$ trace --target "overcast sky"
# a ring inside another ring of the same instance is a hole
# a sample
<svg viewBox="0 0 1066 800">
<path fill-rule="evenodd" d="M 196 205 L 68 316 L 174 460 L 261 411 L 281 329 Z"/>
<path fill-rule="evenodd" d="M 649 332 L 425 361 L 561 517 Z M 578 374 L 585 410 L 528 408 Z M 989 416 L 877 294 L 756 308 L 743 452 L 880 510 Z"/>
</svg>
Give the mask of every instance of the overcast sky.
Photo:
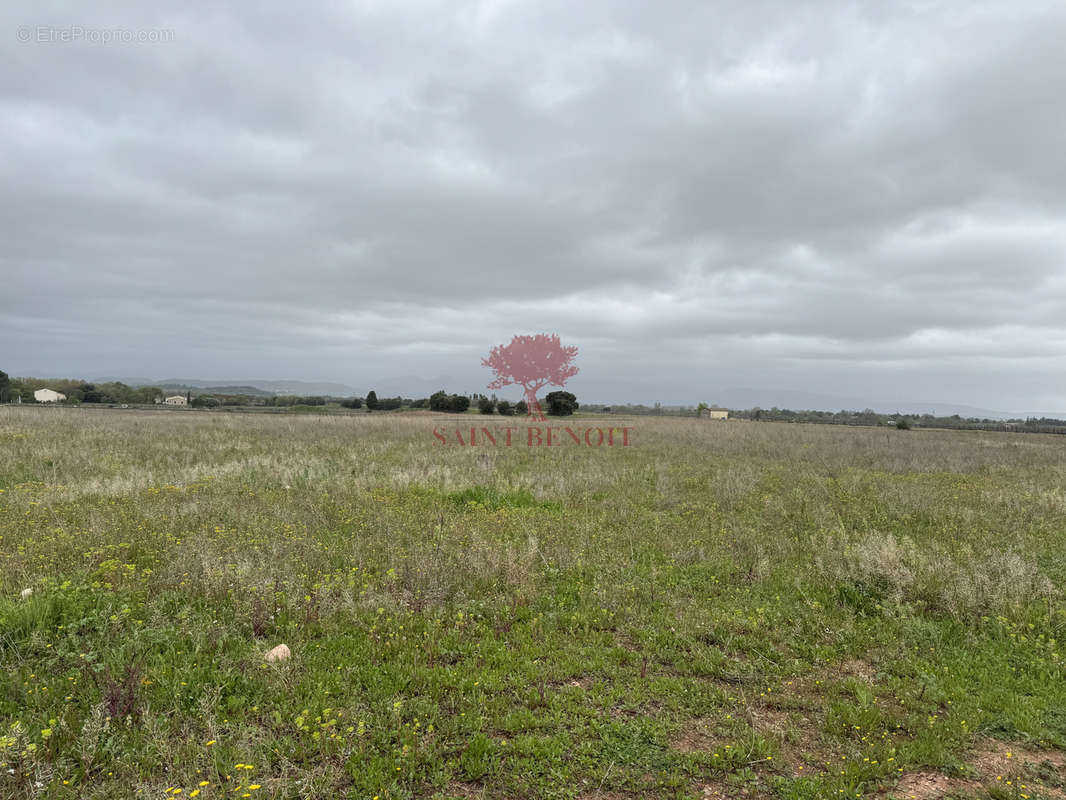
<svg viewBox="0 0 1066 800">
<path fill-rule="evenodd" d="M 477 389 L 492 378 L 479 359 L 515 333 L 555 332 L 580 348 L 578 376 L 568 386 L 585 399 L 696 403 L 728 387 L 783 388 L 875 398 L 954 402 L 1005 410 L 1066 410 L 1066 3 L 1058 2 L 622 2 L 618 0 L 404 3 L 188 3 L 168 11 L 134 0 L 127 3 L 5 3 L 0 6 L 0 368 L 14 375 L 315 379 L 363 386 L 390 376 L 454 376 L 457 390 Z"/>
</svg>

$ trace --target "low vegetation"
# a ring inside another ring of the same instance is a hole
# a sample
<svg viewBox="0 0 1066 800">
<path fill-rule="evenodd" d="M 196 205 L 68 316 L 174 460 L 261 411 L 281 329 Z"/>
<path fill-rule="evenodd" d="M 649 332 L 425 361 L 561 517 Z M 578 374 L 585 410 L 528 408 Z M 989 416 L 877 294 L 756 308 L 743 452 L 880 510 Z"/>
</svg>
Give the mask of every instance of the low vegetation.
<svg viewBox="0 0 1066 800">
<path fill-rule="evenodd" d="M 1066 550 L 1066 440 L 1055 436 L 652 418 L 629 419 L 633 444 L 625 448 L 440 447 L 431 433 L 440 415 L 275 416 L 2 407 L 0 428 L 0 798 L 400 798 L 886 798 L 890 797 L 1061 798 L 1066 790 L 1066 677 L 1064 665 Z M 526 424 L 457 416 L 456 425 Z"/>
</svg>

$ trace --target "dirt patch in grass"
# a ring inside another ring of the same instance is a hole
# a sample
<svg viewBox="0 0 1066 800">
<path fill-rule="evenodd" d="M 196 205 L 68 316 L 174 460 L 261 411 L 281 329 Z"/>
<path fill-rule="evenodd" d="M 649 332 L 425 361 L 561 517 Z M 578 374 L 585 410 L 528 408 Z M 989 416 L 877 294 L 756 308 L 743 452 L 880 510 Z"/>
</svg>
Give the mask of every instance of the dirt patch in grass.
<svg viewBox="0 0 1066 800">
<path fill-rule="evenodd" d="M 553 689 L 568 688 L 579 688 L 583 690 L 588 690 L 592 685 L 594 681 L 593 677 L 584 676 L 580 677 L 574 677 L 558 681 L 553 681 L 545 684 Z"/>
<path fill-rule="evenodd" d="M 477 783 L 459 782 L 450 784 L 444 795 L 449 798 L 481 798 L 485 796 L 486 792 L 485 788 Z"/>
<path fill-rule="evenodd" d="M 871 684 L 875 682 L 877 674 L 877 670 L 876 666 L 867 660 L 859 659 L 851 659 L 840 665 L 839 670 L 841 675 L 858 679 L 866 683 Z"/>
<path fill-rule="evenodd" d="M 753 800 L 767 800 L 774 796 L 751 786 L 737 787 L 719 781 L 714 781 L 698 786 L 695 793 L 705 800 L 732 800 L 736 798 L 749 798 Z"/>
<path fill-rule="evenodd" d="M 769 705 L 749 709 L 752 725 L 757 732 L 770 735 L 783 736 L 798 725 L 810 725 L 810 719 L 788 709 Z"/>
<path fill-rule="evenodd" d="M 761 737 L 775 743 L 773 758 L 759 763 L 759 769 L 793 777 L 807 777 L 825 771 L 827 762 L 840 758 L 823 738 L 821 719 L 806 709 L 780 709 L 767 704 L 756 707 L 749 707 L 747 716 L 738 719 L 704 718 L 691 720 L 684 724 L 671 743 L 672 747 L 680 752 L 728 755 L 735 742 L 740 741 L 752 731 Z"/>
<path fill-rule="evenodd" d="M 940 798 L 947 798 L 973 792 L 979 784 L 973 782 L 950 778 L 942 774 L 934 772 L 918 772 L 904 775 L 895 788 L 885 795 L 889 798 L 897 798 L 901 800 L 936 800 Z"/>
<path fill-rule="evenodd" d="M 751 710 L 751 717 L 755 732 L 777 743 L 777 751 L 770 767 L 778 772 L 795 777 L 809 776 L 823 770 L 826 761 L 834 758 L 820 734 L 821 724 L 803 711 L 779 709 L 770 706 Z"/>
<path fill-rule="evenodd" d="M 849 679 L 863 683 L 872 687 L 876 685 L 877 667 L 874 662 L 866 659 L 851 659 L 846 661 L 827 665 L 807 674 L 791 678 L 775 689 L 773 694 L 766 702 L 783 708 L 820 709 L 826 704 L 826 699 L 840 692 L 842 683 Z"/>
<path fill-rule="evenodd" d="M 718 800 L 730 797 L 732 796 L 732 790 L 720 783 L 706 784 L 702 789 L 701 796 L 707 800 Z"/>
<path fill-rule="evenodd" d="M 1030 796 L 1039 796 L 1047 798 L 1066 798 L 1066 752 L 1059 750 L 1037 750 L 1019 747 L 995 740 L 984 740 L 970 757 L 968 762 L 977 779 L 952 778 L 929 770 L 905 774 L 893 789 L 881 796 L 901 800 L 945 800 L 949 798 L 977 795 L 983 788 L 1010 787 Z"/>
<path fill-rule="evenodd" d="M 776 752 L 773 760 L 768 766 L 776 772 L 794 777 L 808 777 L 827 771 L 827 762 L 836 762 L 840 756 L 823 734 L 823 718 L 806 709 L 780 709 L 769 705 L 763 708 L 750 710 L 756 732 L 776 743 Z"/>
<path fill-rule="evenodd" d="M 841 681 L 874 685 L 878 671 L 874 661 L 862 658 L 829 665 L 812 673 L 791 678 L 770 688 L 759 687 L 754 690 L 732 687 L 736 696 L 730 699 L 743 708 L 734 710 L 735 718 L 699 718 L 683 723 L 671 746 L 682 753 L 724 753 L 727 742 L 736 743 L 753 733 L 773 743 L 773 758 L 759 763 L 758 769 L 794 778 L 822 776 L 841 760 L 843 744 L 825 733 L 825 709 L 828 700 L 843 691 Z"/>
<path fill-rule="evenodd" d="M 721 743 L 730 739 L 730 735 L 725 726 L 718 719 L 710 719 L 702 718 L 688 721 L 682 727 L 678 734 L 671 742 L 671 746 L 680 752 L 691 753 L 721 752 L 725 745 Z"/>
<path fill-rule="evenodd" d="M 1022 773 L 1042 768 L 1058 775 L 1066 785 L 1066 752 L 1059 750 L 1037 750 L 1019 747 L 1001 741 L 988 739 L 983 741 L 970 761 L 977 773 L 986 779 Z"/>
</svg>

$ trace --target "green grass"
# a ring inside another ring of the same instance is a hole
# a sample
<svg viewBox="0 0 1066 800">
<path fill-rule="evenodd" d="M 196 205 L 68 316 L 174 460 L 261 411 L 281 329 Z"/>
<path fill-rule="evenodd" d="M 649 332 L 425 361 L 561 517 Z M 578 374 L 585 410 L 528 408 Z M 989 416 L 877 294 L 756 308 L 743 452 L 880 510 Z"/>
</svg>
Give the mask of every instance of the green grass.
<svg viewBox="0 0 1066 800">
<path fill-rule="evenodd" d="M 1066 784 L 1066 685 L 1062 648 L 1066 567 L 1066 440 L 1052 436 L 864 429 L 660 418 L 635 418 L 630 448 L 441 447 L 431 429 L 451 421 L 440 415 L 270 416 L 0 408 L 0 797 L 169 797 L 360 798 L 886 797 L 928 773 L 960 797 L 1051 797 Z M 281 642 L 293 650 L 288 663 L 266 664 L 262 654 Z M 991 774 L 980 753 L 1015 753 Z"/>
</svg>

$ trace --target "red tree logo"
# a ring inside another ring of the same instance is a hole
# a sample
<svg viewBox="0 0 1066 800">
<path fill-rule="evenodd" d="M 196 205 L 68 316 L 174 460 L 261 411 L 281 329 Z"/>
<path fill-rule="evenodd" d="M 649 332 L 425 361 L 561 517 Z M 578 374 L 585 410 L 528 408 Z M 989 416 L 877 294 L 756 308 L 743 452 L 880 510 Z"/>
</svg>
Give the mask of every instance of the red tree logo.
<svg viewBox="0 0 1066 800">
<path fill-rule="evenodd" d="M 514 336 L 510 344 L 495 346 L 487 358 L 482 358 L 482 365 L 492 369 L 498 377 L 487 386 L 491 389 L 498 389 L 510 385 L 522 385 L 529 417 L 542 422 L 545 418 L 536 395 L 539 390 L 549 384 L 562 387 L 567 380 L 578 373 L 579 369 L 571 364 L 579 349 L 575 346 L 562 346 L 558 335 L 538 334 L 534 336 Z"/>
</svg>

